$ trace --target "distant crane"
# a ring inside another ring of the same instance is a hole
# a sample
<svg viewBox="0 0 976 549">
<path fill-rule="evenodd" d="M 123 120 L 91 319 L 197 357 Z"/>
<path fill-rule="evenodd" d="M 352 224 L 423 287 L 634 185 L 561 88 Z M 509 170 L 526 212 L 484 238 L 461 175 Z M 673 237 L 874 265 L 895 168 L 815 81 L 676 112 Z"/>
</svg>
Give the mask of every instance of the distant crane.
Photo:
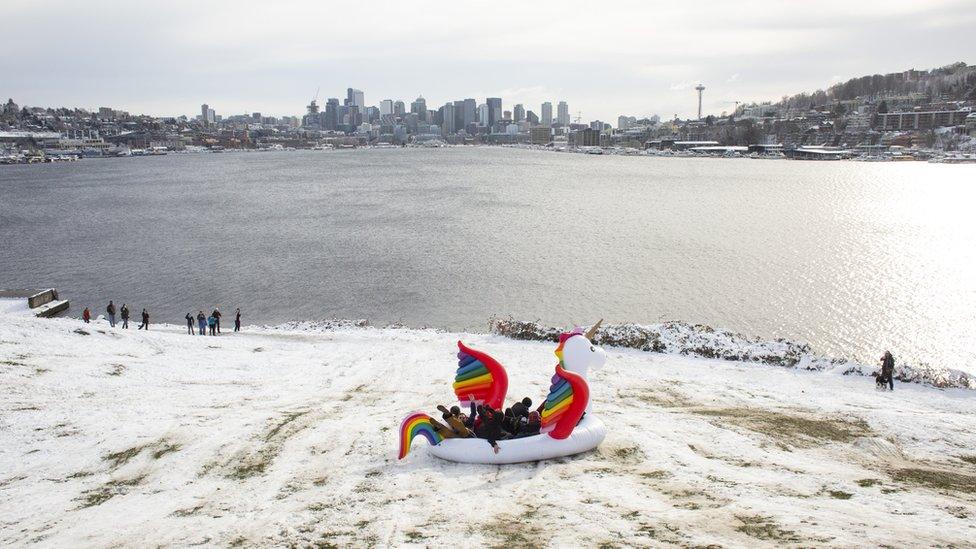
<svg viewBox="0 0 976 549">
<path fill-rule="evenodd" d="M 582 118 L 581 114 L 582 115 L 581 111 L 578 111 L 575 119 L 575 123 L 577 124 L 581 123 Z"/>
</svg>

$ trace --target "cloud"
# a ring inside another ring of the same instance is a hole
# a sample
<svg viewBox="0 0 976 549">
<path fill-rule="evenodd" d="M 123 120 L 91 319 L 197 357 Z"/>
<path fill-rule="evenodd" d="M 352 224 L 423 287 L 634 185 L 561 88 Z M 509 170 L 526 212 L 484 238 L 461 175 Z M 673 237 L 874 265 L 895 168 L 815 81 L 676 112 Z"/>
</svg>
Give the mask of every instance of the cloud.
<svg viewBox="0 0 976 549">
<path fill-rule="evenodd" d="M 411 100 L 422 92 L 432 106 L 467 97 L 501 96 L 506 106 L 520 102 L 537 109 L 541 100 L 565 100 L 590 119 L 615 120 L 617 115 L 693 114 L 698 104 L 693 89 L 700 81 L 706 86 L 704 105 L 707 111 L 721 112 L 729 95 L 743 101 L 761 101 L 828 86 L 833 79 L 941 65 L 960 60 L 960 44 L 970 43 L 974 17 L 970 0 L 913 0 L 821 1 L 816 11 L 797 18 L 795 3 L 740 0 L 732 11 L 726 3 L 706 0 L 693 4 L 621 0 L 596 6 L 584 0 L 521 2 L 510 0 L 458 2 L 431 0 L 418 4 L 392 1 L 337 3 L 314 0 L 244 3 L 229 0 L 146 2 L 111 0 L 4 0 L 4 53 L 0 57 L 0 92 L 26 105 L 109 106 L 151 114 L 193 114 L 204 101 L 226 114 L 251 110 L 272 114 L 300 114 L 314 90 L 321 85 L 323 97 L 341 97 L 349 86 L 364 90 L 370 105 L 384 98 Z M 98 13 L 96 26 L 81 23 L 94 13 Z M 64 55 L 84 44 L 84 55 Z"/>
</svg>

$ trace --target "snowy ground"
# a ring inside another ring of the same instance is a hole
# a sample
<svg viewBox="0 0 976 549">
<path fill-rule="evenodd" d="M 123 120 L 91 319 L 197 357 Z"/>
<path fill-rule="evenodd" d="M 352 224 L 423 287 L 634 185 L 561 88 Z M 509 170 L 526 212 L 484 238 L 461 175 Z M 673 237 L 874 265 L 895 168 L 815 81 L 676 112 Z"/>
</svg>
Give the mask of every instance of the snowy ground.
<svg viewBox="0 0 976 549">
<path fill-rule="evenodd" d="M 350 328 L 329 331 L 267 330 L 193 338 L 177 326 L 154 326 L 150 332 L 111 330 L 105 324 L 0 314 L 0 546 L 232 545 L 609 546 L 707 545 L 738 546 L 966 546 L 976 539 L 976 391 L 900 384 L 893 393 L 875 391 L 872 379 L 610 348 L 607 367 L 590 375 L 595 407 L 612 430 L 599 450 L 571 458 L 514 466 L 463 466 L 433 459 L 420 439 L 405 461 L 395 460 L 398 422 L 409 411 L 449 402 L 458 336 L 493 355 L 509 368 L 511 397 L 544 396 L 554 362 L 552 343 L 512 341 L 499 336 Z"/>
</svg>

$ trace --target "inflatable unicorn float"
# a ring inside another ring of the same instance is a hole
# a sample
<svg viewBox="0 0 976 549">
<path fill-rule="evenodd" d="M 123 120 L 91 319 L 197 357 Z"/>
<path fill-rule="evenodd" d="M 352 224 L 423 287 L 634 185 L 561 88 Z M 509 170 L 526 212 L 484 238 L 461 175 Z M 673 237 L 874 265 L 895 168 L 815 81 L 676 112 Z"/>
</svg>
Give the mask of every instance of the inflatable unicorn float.
<svg viewBox="0 0 976 549">
<path fill-rule="evenodd" d="M 498 452 L 483 438 L 446 438 L 439 433 L 437 422 L 423 412 L 414 412 L 401 422 L 399 459 L 403 459 L 408 454 L 414 437 L 423 436 L 431 445 L 430 452 L 441 459 L 469 463 L 503 464 L 542 460 L 581 453 L 597 447 L 607 434 L 602 421 L 591 413 L 590 393 L 587 378 L 587 370 L 601 368 L 606 360 L 605 352 L 591 342 L 602 320 L 585 332 L 579 327 L 561 335 L 555 354 L 558 358 L 549 393 L 542 407 L 540 434 L 519 438 L 498 440 Z M 462 407 L 468 408 L 471 403 L 488 405 L 497 410 L 503 410 L 508 386 L 508 376 L 503 366 L 486 353 L 468 347 L 458 340 L 458 366 L 453 387 Z"/>
</svg>

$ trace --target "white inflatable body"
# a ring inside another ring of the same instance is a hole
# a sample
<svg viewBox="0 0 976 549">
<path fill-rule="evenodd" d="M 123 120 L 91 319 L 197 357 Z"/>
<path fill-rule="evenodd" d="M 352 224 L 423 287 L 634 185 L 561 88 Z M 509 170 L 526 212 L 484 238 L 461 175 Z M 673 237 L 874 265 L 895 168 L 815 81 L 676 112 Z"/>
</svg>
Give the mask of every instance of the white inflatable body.
<svg viewBox="0 0 976 549">
<path fill-rule="evenodd" d="M 475 438 L 457 438 L 445 439 L 438 444 L 429 448 L 430 453 L 439 458 L 446 460 L 465 463 L 506 464 L 536 461 L 572 455 L 594 449 L 602 442 L 606 434 L 606 427 L 599 418 L 587 413 L 566 439 L 559 440 L 543 434 L 522 438 L 497 441 L 500 449 L 497 455 L 486 440 Z"/>
</svg>

